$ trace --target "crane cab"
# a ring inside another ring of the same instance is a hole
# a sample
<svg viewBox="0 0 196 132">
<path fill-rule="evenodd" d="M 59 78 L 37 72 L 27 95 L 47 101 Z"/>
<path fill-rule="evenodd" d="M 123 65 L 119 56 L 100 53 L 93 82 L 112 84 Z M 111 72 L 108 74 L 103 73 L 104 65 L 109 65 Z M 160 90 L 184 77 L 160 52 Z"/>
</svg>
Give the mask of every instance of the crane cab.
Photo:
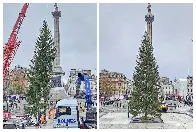
<svg viewBox="0 0 196 132">
<path fill-rule="evenodd" d="M 69 129 L 67 128 L 72 129 L 80 129 L 80 122 L 79 115 L 78 104 L 77 99 L 64 99 L 59 101 L 58 101 L 55 108 L 56 109 L 55 112 L 55 116 L 53 120 L 53 128 L 64 128 Z"/>
</svg>

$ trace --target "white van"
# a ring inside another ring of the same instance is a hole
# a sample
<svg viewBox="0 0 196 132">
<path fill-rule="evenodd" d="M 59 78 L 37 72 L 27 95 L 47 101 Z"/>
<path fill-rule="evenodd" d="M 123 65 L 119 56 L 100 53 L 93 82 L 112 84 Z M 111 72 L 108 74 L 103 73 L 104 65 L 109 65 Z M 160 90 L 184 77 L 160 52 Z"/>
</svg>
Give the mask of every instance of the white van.
<svg viewBox="0 0 196 132">
<path fill-rule="evenodd" d="M 64 128 L 68 129 L 69 128 L 80 129 L 80 120 L 79 115 L 78 104 L 77 99 L 64 99 L 59 101 L 58 101 L 56 105 L 56 109 L 55 116 L 53 120 L 53 128 Z"/>
</svg>

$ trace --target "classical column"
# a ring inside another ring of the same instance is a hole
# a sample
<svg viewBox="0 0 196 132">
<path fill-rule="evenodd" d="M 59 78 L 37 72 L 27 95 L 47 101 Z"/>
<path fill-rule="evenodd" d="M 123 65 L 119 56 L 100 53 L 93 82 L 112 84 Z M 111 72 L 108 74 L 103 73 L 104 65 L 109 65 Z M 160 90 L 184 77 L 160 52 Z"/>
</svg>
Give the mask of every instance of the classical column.
<svg viewBox="0 0 196 132">
<path fill-rule="evenodd" d="M 53 63 L 53 72 L 55 75 L 58 74 L 56 75 L 60 74 L 64 74 L 64 73 L 60 65 L 60 36 L 59 23 L 59 19 L 61 16 L 61 11 L 58 10 L 58 7 L 56 2 L 54 6 L 55 7 L 55 11 L 53 12 L 52 13 L 54 20 L 54 41 L 57 52 L 55 58 L 54 62 Z"/>
<path fill-rule="evenodd" d="M 145 14 L 145 20 L 147 23 L 147 33 L 149 36 L 150 41 L 152 44 L 152 23 L 154 20 L 154 15 L 152 15 L 151 10 L 151 6 L 149 2 L 148 4 L 148 8 L 147 6 L 148 12 L 146 16 Z"/>
</svg>

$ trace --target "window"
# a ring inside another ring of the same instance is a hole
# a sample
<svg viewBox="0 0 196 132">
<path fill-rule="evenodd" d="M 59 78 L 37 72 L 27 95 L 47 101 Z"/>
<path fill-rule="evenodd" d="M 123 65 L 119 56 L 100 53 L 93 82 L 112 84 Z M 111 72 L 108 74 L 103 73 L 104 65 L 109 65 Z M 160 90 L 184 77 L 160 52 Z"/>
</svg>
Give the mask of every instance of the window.
<svg viewBox="0 0 196 132">
<path fill-rule="evenodd" d="M 71 115 L 71 108 L 69 107 L 64 106 L 60 106 L 57 108 L 56 117 L 58 117 L 62 115 Z"/>
<path fill-rule="evenodd" d="M 192 88 L 191 91 L 192 93 Z"/>
<path fill-rule="evenodd" d="M 189 93 L 189 88 L 188 91 Z"/>
</svg>

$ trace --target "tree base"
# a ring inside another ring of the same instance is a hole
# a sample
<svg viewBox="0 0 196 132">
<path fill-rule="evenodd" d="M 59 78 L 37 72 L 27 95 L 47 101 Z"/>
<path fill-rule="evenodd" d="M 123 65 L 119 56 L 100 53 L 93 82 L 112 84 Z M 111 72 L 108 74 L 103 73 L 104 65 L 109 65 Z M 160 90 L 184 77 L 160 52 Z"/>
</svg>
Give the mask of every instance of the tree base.
<svg viewBox="0 0 196 132">
<path fill-rule="evenodd" d="M 158 117 L 145 119 L 141 119 L 144 117 L 139 117 L 135 118 L 132 118 L 132 119 L 130 123 L 164 123 L 162 119 Z"/>
</svg>

